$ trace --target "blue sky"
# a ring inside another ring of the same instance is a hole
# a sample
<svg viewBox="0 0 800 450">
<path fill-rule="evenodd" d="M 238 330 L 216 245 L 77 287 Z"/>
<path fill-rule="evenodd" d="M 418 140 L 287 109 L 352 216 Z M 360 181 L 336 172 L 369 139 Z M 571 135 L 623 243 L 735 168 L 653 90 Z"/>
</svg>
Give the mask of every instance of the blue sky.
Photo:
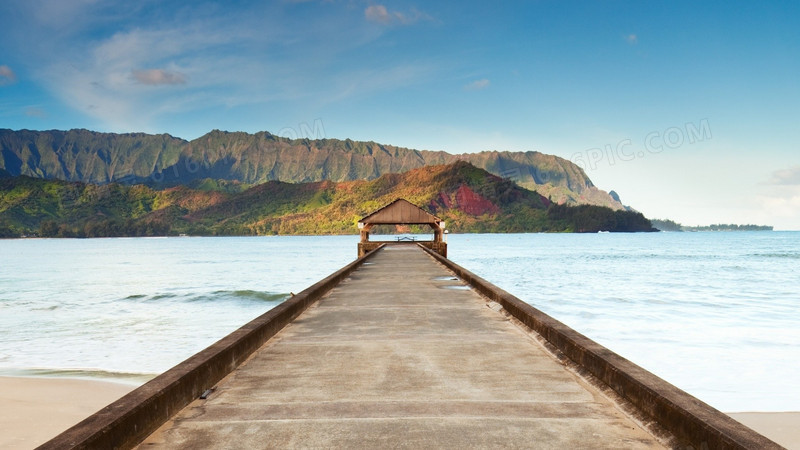
<svg viewBox="0 0 800 450">
<path fill-rule="evenodd" d="M 254 132 L 264 130 L 290 137 L 348 138 L 457 153 L 487 150 L 542 151 L 578 162 L 599 188 L 618 191 L 623 200 L 653 218 L 670 218 L 689 225 L 725 222 L 770 224 L 782 229 L 800 229 L 800 2 L 749 2 L 552 1 L 498 2 L 253 1 L 207 2 L 68 0 L 5 0 L 0 8 L 0 128 L 55 129 L 86 128 L 101 131 L 167 133 L 191 140 L 213 129 Z"/>
</svg>

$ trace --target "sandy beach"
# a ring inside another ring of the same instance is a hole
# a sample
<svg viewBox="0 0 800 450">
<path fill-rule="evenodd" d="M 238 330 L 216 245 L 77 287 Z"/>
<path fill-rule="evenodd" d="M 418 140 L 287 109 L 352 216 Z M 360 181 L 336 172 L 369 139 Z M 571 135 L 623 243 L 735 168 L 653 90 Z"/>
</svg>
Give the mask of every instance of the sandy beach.
<svg viewBox="0 0 800 450">
<path fill-rule="evenodd" d="M 58 378 L 30 378 L 0 377 L 0 402 L 3 406 L 0 410 L 0 449 L 31 449 L 45 442 L 59 433 L 134 389 L 134 385 L 91 380 Z M 761 413 L 756 412 L 730 413 L 732 417 L 789 449 L 800 449 L 800 412 Z"/>
<path fill-rule="evenodd" d="M 31 449 L 43 443 L 134 389 L 134 385 L 91 380 L 56 378 L 28 378 L 0 377 L 0 445 L 1 449 Z"/>
<path fill-rule="evenodd" d="M 742 413 L 728 413 L 731 417 L 744 424 L 790 450 L 800 450 L 800 412 L 744 412 Z"/>
</svg>

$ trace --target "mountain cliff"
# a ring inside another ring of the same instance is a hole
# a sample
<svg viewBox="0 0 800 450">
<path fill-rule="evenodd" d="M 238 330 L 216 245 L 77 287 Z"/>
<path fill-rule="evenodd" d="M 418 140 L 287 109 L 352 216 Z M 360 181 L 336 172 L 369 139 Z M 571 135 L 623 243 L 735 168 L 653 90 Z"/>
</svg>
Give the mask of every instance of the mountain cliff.
<svg viewBox="0 0 800 450">
<path fill-rule="evenodd" d="M 558 203 L 603 205 L 616 209 L 623 208 L 622 204 L 595 186 L 580 167 L 562 158 L 537 152 L 508 152 L 492 151 L 455 155 L 440 151 L 415 150 L 370 142 L 330 139 L 289 139 L 262 132 L 253 134 L 215 130 L 193 141 L 187 141 L 167 135 L 101 133 L 85 130 L 53 131 L 37 131 L 0 129 L 0 169 L 11 175 L 99 184 L 115 182 L 126 184 L 141 183 L 156 187 L 174 186 L 207 179 L 235 181 L 249 185 L 270 181 L 299 182 L 371 180 L 388 173 L 399 173 L 420 167 L 466 161 L 491 173 L 509 179 L 526 188 L 534 190 Z"/>
<path fill-rule="evenodd" d="M 573 206 L 553 204 L 545 197 L 462 161 L 450 165 L 428 166 L 401 173 L 390 173 L 369 181 L 291 183 L 269 181 L 238 192 L 195 189 L 183 185 L 160 190 L 141 185 L 134 186 L 112 183 L 102 185 L 32 178 L 24 176 L 0 178 L 0 238 L 24 235 L 79 237 L 163 235 L 178 234 L 215 235 L 325 234 L 355 234 L 357 220 L 401 196 L 442 218 L 453 232 L 628 231 L 650 231 L 650 222 L 639 213 L 588 205 Z"/>
</svg>

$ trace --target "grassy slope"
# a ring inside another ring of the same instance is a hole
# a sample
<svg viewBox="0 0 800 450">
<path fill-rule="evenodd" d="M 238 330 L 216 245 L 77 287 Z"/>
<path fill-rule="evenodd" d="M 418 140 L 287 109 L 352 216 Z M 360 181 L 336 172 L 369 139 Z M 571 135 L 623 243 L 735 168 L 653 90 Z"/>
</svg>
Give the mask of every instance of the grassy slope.
<svg viewBox="0 0 800 450">
<path fill-rule="evenodd" d="M 597 207 L 587 208 L 557 207 L 540 195 L 464 162 L 449 165 L 425 167 L 400 174 L 387 174 L 371 181 L 323 182 L 295 184 L 272 181 L 246 189 L 237 186 L 225 192 L 205 189 L 208 183 L 199 183 L 196 188 L 181 186 L 161 191 L 142 186 L 126 186 L 117 184 L 95 185 L 21 177 L 0 179 L 0 235 L 95 236 L 176 234 L 181 233 L 206 235 L 323 234 L 355 234 L 358 219 L 399 197 L 405 198 L 446 220 L 451 231 L 460 232 L 596 231 L 595 225 L 618 231 L 649 229 L 649 222 L 640 215 Z"/>
</svg>

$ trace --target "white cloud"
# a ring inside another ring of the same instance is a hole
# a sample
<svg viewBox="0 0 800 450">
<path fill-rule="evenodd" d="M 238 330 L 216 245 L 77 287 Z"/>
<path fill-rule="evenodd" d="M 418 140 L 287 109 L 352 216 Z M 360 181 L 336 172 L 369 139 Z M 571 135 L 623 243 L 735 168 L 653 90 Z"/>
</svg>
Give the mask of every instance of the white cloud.
<svg viewBox="0 0 800 450">
<path fill-rule="evenodd" d="M 776 229 L 789 230 L 800 230 L 800 185 L 792 186 L 778 186 L 774 187 L 767 193 L 762 194 L 758 197 L 761 203 L 761 215 L 768 218 L 768 224 L 776 227 Z"/>
<path fill-rule="evenodd" d="M 30 0 L 25 5 L 24 25 L 4 31 L 21 45 L 20 52 L 28 56 L 34 69 L 31 77 L 64 104 L 95 120 L 95 126 L 110 131 L 161 131 L 167 121 L 181 122 L 191 113 L 209 111 L 216 114 L 224 109 L 257 106 L 265 118 L 275 109 L 263 107 L 278 102 L 288 102 L 309 110 L 357 96 L 394 89 L 427 80 L 442 62 L 395 60 L 379 65 L 357 57 L 344 66 L 341 62 L 378 41 L 384 33 L 358 14 L 363 9 L 334 8 L 327 14 L 298 16 L 290 1 L 264 2 L 249 8 L 229 9 L 221 4 L 209 3 L 190 8 L 152 1 L 147 8 L 136 2 L 85 0 Z M 390 9 L 384 12 L 390 26 L 408 24 L 429 17 L 415 10 L 399 13 Z M 74 19 L 63 25 L 52 13 L 40 11 L 38 7 L 58 3 L 62 16 Z M 30 40 L 29 36 L 58 36 L 44 41 Z M 379 9 L 369 14 L 378 21 L 383 12 Z"/>
<path fill-rule="evenodd" d="M 415 9 L 407 13 L 396 11 L 390 11 L 383 5 L 378 4 L 368 6 L 364 12 L 365 18 L 369 21 L 387 25 L 395 24 L 410 25 L 423 20 L 432 20 L 431 16 Z"/>
<path fill-rule="evenodd" d="M 17 81 L 16 75 L 12 69 L 6 65 L 0 65 L 0 85 L 4 85 L 11 84 Z"/>
<path fill-rule="evenodd" d="M 800 190 L 795 189 L 791 190 L 787 190 L 780 195 L 775 195 L 763 198 L 766 207 L 772 214 L 781 217 L 793 217 L 797 218 L 800 213 Z"/>
<path fill-rule="evenodd" d="M 476 80 L 464 86 L 464 90 L 473 91 L 482 90 L 488 88 L 491 83 L 489 79 L 482 79 Z"/>
<path fill-rule="evenodd" d="M 137 70 L 133 69 L 131 73 L 131 76 L 137 83 L 147 85 L 168 85 L 185 84 L 186 80 L 185 76 L 179 72 L 173 72 L 162 69 L 155 69 Z"/>
<path fill-rule="evenodd" d="M 634 45 L 638 44 L 638 36 L 635 34 L 629 34 L 628 36 L 627 34 L 624 38 L 630 45 Z"/>
<path fill-rule="evenodd" d="M 39 73 L 53 92 L 69 105 L 103 122 L 108 129 L 116 131 L 152 131 L 154 126 L 164 114 L 175 114 L 212 107 L 236 105 L 267 100 L 275 92 L 256 87 L 257 82 L 265 77 L 263 62 L 224 50 L 234 41 L 244 45 L 253 44 L 249 28 L 238 29 L 223 22 L 210 22 L 198 20 L 176 28 L 171 27 L 122 31 L 90 45 L 82 54 L 69 54 L 74 58 L 59 58 Z M 180 89 L 142 91 L 143 86 L 182 85 L 186 86 Z"/>
<path fill-rule="evenodd" d="M 371 5 L 366 8 L 364 12 L 366 19 L 370 21 L 386 24 L 390 23 L 392 19 L 386 7 L 382 5 Z"/>
<path fill-rule="evenodd" d="M 765 184 L 783 186 L 795 186 L 800 185 L 800 166 L 795 166 L 788 169 L 778 170 L 772 173 L 770 180 Z"/>
<path fill-rule="evenodd" d="M 758 198 L 763 216 L 769 217 L 769 224 L 781 230 L 800 230 L 800 166 L 795 166 L 790 168 L 774 171 L 766 182 L 762 183 Z"/>
</svg>

